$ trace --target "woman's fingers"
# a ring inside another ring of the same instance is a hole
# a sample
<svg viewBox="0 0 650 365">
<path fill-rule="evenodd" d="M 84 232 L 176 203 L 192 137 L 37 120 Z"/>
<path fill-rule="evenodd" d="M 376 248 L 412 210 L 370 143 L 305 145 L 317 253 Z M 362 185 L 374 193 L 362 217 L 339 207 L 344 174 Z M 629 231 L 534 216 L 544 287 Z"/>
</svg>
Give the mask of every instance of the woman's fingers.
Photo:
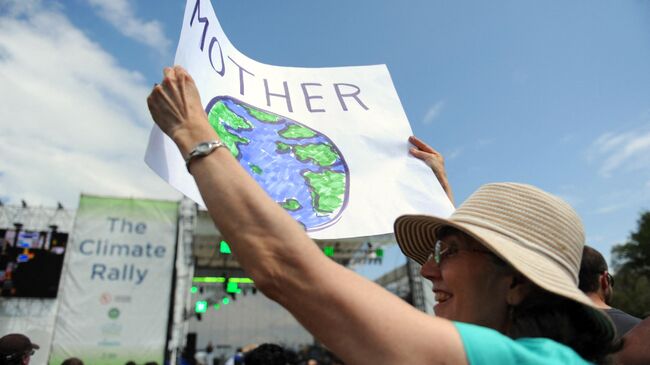
<svg viewBox="0 0 650 365">
<path fill-rule="evenodd" d="M 419 149 L 423 151 L 432 153 L 436 151 L 435 150 L 427 144 L 418 138 L 414 136 L 410 136 L 409 138 L 409 142 L 416 146 Z"/>
<path fill-rule="evenodd" d="M 423 160 L 427 161 L 426 160 L 432 157 L 430 153 L 422 151 L 420 149 L 413 147 L 411 147 L 409 151 L 410 151 L 411 155 L 412 155 L 417 158 Z"/>
<path fill-rule="evenodd" d="M 171 76 L 174 71 L 174 69 L 170 67 L 165 67 L 163 70 L 163 77 L 165 78 Z"/>
</svg>

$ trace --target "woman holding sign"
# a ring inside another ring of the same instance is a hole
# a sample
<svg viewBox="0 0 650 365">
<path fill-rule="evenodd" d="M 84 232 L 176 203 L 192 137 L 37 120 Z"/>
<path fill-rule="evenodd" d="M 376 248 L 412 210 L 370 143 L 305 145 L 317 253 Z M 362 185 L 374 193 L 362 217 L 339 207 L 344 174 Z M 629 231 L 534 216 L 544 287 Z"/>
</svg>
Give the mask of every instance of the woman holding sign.
<svg viewBox="0 0 650 365">
<path fill-rule="evenodd" d="M 327 258 L 292 218 L 261 189 L 223 145 L 209 124 L 193 80 L 185 70 L 177 66 L 165 69 L 163 82 L 155 87 L 147 101 L 155 123 L 178 145 L 215 223 L 231 246 L 238 260 L 263 293 L 286 308 L 317 338 L 349 364 L 487 364 L 508 363 L 531 364 L 604 362 L 611 351 L 614 332 L 612 324 L 577 287 L 577 278 L 584 237 L 583 228 L 575 212 L 563 201 L 532 186 L 510 183 L 485 185 L 466 200 L 449 219 L 424 216 L 402 216 L 395 223 L 396 238 L 405 254 L 423 264 L 422 275 L 434 283 L 437 317 L 429 317 L 377 285 Z"/>
</svg>

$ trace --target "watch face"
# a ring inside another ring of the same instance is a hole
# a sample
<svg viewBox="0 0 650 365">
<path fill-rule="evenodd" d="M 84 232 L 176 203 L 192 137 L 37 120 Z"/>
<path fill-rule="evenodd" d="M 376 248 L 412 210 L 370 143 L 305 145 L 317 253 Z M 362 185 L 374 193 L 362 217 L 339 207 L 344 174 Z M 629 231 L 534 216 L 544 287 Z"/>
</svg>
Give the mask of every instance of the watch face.
<svg viewBox="0 0 650 365">
<path fill-rule="evenodd" d="M 208 143 L 201 143 L 196 147 L 196 151 L 200 154 L 202 154 L 208 152 L 210 149 L 210 144 Z"/>
</svg>

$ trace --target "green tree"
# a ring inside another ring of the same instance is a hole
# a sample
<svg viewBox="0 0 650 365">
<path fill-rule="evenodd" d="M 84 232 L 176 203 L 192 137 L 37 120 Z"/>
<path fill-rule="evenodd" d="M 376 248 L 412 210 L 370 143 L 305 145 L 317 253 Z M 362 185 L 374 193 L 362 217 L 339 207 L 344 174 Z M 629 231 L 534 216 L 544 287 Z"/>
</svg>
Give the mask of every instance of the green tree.
<svg viewBox="0 0 650 365">
<path fill-rule="evenodd" d="M 626 242 L 612 247 L 612 266 L 616 270 L 613 302 L 613 306 L 640 318 L 650 315 L 650 211 L 645 211 L 639 219 L 637 231 L 632 233 Z"/>
</svg>

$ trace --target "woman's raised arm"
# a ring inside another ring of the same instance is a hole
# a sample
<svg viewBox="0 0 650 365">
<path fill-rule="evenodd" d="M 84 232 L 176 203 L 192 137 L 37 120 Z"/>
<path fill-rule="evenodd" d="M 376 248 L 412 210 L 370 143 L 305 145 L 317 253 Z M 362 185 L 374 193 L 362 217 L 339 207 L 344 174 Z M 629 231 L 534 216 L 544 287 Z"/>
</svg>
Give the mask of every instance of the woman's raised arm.
<svg viewBox="0 0 650 365">
<path fill-rule="evenodd" d="M 248 175 L 226 148 L 219 148 L 207 156 L 193 161 L 189 166 L 210 214 L 223 236 L 230 244 L 237 259 L 263 293 L 286 308 L 320 341 L 350 364 L 411 364 L 466 363 L 465 356 L 459 335 L 450 321 L 431 317 L 413 308 L 381 287 L 328 259 L 309 238 L 299 224 L 263 191 L 259 185 Z M 184 158 L 199 143 L 219 138 L 208 122 L 197 89 L 191 77 L 182 67 L 165 68 L 163 83 L 155 86 L 147 101 L 153 118 L 160 128 L 176 143 Z"/>
</svg>

